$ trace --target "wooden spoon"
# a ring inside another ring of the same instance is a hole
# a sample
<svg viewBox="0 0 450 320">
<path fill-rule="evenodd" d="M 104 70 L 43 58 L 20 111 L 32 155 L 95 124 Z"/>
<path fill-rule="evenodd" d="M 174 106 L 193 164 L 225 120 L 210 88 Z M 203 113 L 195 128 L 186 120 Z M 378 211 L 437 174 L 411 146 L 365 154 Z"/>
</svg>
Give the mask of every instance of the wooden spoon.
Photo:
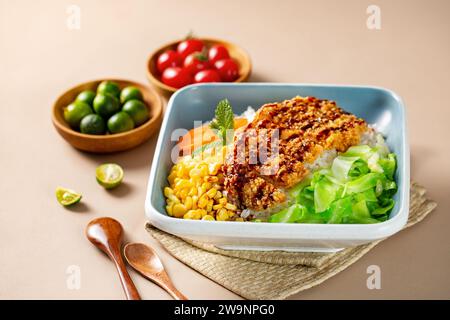
<svg viewBox="0 0 450 320">
<path fill-rule="evenodd" d="M 109 217 L 93 219 L 87 226 L 85 232 L 87 237 L 94 245 L 107 254 L 114 263 L 117 269 L 123 289 L 128 300 L 141 300 L 140 296 L 131 278 L 128 273 L 120 250 L 123 233 L 123 228 L 119 222 Z"/>
<path fill-rule="evenodd" d="M 182 293 L 177 290 L 171 281 L 162 264 L 161 261 L 153 249 L 144 244 L 138 243 L 130 243 L 125 245 L 124 250 L 124 255 L 128 263 L 137 271 L 146 278 L 152 281 L 164 289 L 176 300 L 189 300 Z"/>
</svg>

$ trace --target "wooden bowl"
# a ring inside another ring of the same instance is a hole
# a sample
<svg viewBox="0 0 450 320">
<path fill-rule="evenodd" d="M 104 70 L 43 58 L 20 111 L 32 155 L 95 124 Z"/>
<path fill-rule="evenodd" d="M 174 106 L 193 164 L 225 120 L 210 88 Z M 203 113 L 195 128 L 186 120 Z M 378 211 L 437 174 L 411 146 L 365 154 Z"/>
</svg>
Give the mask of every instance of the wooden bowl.
<svg viewBox="0 0 450 320">
<path fill-rule="evenodd" d="M 96 153 L 108 153 L 122 151 L 135 147 L 149 139 L 160 127 L 162 116 L 162 101 L 159 95 L 153 90 L 141 84 L 132 81 L 117 79 L 103 79 L 82 83 L 68 90 L 58 97 L 53 106 L 52 117 L 52 121 L 59 134 L 69 143 L 74 147 L 81 150 Z M 127 86 L 135 86 L 142 92 L 144 101 L 148 107 L 150 112 L 150 118 L 147 122 L 132 130 L 125 132 L 116 134 L 96 135 L 83 134 L 70 128 L 64 119 L 63 110 L 67 105 L 73 102 L 78 94 L 84 90 L 92 90 L 95 92 L 99 83 L 105 80 L 115 81 L 121 89 Z"/>
<path fill-rule="evenodd" d="M 231 58 L 232 58 L 238 63 L 239 69 L 239 78 L 233 82 L 242 82 L 248 79 L 251 73 L 252 65 L 249 55 L 240 47 L 227 41 L 209 38 L 198 38 L 202 40 L 207 48 L 217 44 L 222 45 L 228 49 Z M 169 49 L 176 50 L 177 44 L 184 40 L 182 39 L 167 44 L 154 51 L 149 57 L 147 61 L 147 76 L 150 82 L 157 88 L 159 92 L 167 96 L 178 90 L 177 88 L 171 87 L 163 83 L 160 79 L 161 75 L 157 69 L 156 64 L 158 56 Z"/>
</svg>

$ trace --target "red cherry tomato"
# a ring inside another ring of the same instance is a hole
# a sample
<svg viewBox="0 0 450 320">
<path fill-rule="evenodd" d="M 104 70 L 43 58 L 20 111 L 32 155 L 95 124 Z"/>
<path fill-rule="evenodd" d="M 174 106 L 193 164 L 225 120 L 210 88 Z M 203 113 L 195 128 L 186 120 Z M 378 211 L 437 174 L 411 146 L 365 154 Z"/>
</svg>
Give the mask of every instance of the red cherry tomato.
<svg viewBox="0 0 450 320">
<path fill-rule="evenodd" d="M 207 61 L 207 57 L 199 52 L 196 52 L 189 54 L 184 61 L 184 68 L 186 69 L 193 75 L 202 70 L 204 70 L 210 68 L 210 64 L 208 60 Z"/>
<path fill-rule="evenodd" d="M 170 67 L 166 69 L 165 69 L 162 75 L 162 82 L 169 86 L 176 88 L 180 88 L 187 85 L 192 83 L 193 81 L 192 75 L 185 69 L 178 67 Z"/>
<path fill-rule="evenodd" d="M 220 60 L 215 63 L 215 67 L 217 70 L 222 80 L 223 81 L 227 82 L 231 82 L 237 79 L 239 75 L 239 68 L 237 64 L 233 59 L 229 58 L 230 59 L 226 59 Z"/>
<path fill-rule="evenodd" d="M 215 82 L 221 82 L 221 79 L 219 74 L 216 70 L 210 69 L 206 70 L 204 70 L 197 72 L 194 78 L 195 82 L 196 83 Z"/>
<path fill-rule="evenodd" d="M 159 56 L 157 60 L 157 68 L 160 73 L 161 73 L 166 69 L 170 67 L 178 67 L 182 65 L 182 60 L 181 56 L 175 51 L 173 50 L 169 50 L 159 55 Z"/>
<path fill-rule="evenodd" d="M 230 58 L 228 50 L 223 46 L 221 45 L 214 45 L 209 49 L 208 54 L 209 61 L 213 64 L 217 61 L 219 60 L 226 59 Z"/>
<path fill-rule="evenodd" d="M 177 51 L 181 56 L 183 60 L 190 54 L 196 52 L 200 52 L 204 49 L 204 45 L 202 41 L 198 39 L 188 39 L 179 43 L 177 47 Z"/>
</svg>

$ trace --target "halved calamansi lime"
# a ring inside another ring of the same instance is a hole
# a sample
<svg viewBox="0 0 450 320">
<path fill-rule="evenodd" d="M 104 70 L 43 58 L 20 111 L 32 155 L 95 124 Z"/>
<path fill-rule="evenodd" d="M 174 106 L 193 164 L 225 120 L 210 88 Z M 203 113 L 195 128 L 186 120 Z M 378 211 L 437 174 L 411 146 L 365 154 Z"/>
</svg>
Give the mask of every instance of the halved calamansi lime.
<svg viewBox="0 0 450 320">
<path fill-rule="evenodd" d="M 61 187 L 57 187 L 56 192 L 56 196 L 57 200 L 61 205 L 65 206 L 69 206 L 79 202 L 81 200 L 82 196 L 82 195 L 72 190 L 65 188 Z"/>
<path fill-rule="evenodd" d="M 123 169 L 119 165 L 112 163 L 108 163 L 100 165 L 96 169 L 96 178 L 98 183 L 107 189 L 111 189 L 118 186 L 122 182 L 124 174 Z"/>
</svg>

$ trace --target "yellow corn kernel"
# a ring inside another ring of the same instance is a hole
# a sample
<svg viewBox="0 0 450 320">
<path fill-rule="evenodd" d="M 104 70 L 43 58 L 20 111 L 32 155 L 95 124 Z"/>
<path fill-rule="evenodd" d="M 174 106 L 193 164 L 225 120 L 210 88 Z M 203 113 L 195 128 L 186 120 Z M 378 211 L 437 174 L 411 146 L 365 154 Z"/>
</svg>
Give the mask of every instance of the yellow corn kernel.
<svg viewBox="0 0 450 320">
<path fill-rule="evenodd" d="M 196 179 L 200 179 L 201 177 L 201 171 L 199 169 L 195 169 L 195 168 L 191 170 L 190 169 L 189 175 L 191 178 Z"/>
<path fill-rule="evenodd" d="M 187 210 L 193 209 L 192 208 L 192 206 L 193 202 L 192 197 L 189 196 L 188 195 L 184 201 L 184 204 Z"/>
<path fill-rule="evenodd" d="M 206 210 L 202 209 L 197 209 L 196 211 L 200 216 L 201 217 L 202 217 L 208 214 Z"/>
<path fill-rule="evenodd" d="M 207 212 L 211 212 L 214 204 L 214 200 L 212 199 L 211 198 L 208 202 L 207 207 L 206 205 L 206 210 Z"/>
<path fill-rule="evenodd" d="M 183 189 L 178 192 L 178 197 L 182 199 L 183 200 L 188 196 L 189 190 L 187 189 Z"/>
<path fill-rule="evenodd" d="M 176 173 L 175 172 L 171 172 L 168 177 L 168 181 L 170 185 L 174 184 L 174 181 L 176 177 Z"/>
<path fill-rule="evenodd" d="M 215 220 L 213 216 L 209 215 L 206 215 L 202 217 L 202 220 L 213 221 Z"/>
<path fill-rule="evenodd" d="M 198 193 L 197 191 L 197 194 L 199 197 L 203 195 L 206 191 L 206 189 L 201 186 L 200 185 L 197 189 Z"/>
<path fill-rule="evenodd" d="M 209 201 L 209 199 L 207 195 L 204 195 L 200 197 L 198 201 L 197 206 L 202 209 L 206 207 Z"/>
<path fill-rule="evenodd" d="M 189 178 L 190 176 L 189 174 L 191 170 L 191 168 L 185 166 L 183 170 L 183 175 L 185 178 Z"/>
<path fill-rule="evenodd" d="M 173 210 L 172 212 L 173 206 L 175 204 L 171 203 L 166 206 L 166 210 L 169 216 L 173 216 Z"/>
<path fill-rule="evenodd" d="M 195 214 L 195 210 L 189 210 L 183 217 L 183 219 L 187 219 L 194 220 Z"/>
<path fill-rule="evenodd" d="M 230 210 L 227 210 L 227 213 L 229 217 L 233 217 L 235 214 L 235 212 Z"/>
<path fill-rule="evenodd" d="M 221 209 L 217 212 L 216 219 L 219 221 L 225 221 L 229 220 L 229 217 L 226 209 L 223 208 Z"/>
<path fill-rule="evenodd" d="M 203 167 L 204 162 L 200 161 L 197 161 L 197 162 L 194 168 L 200 172 L 200 175 L 204 176 L 203 173 L 202 167 Z"/>
<path fill-rule="evenodd" d="M 215 204 L 217 205 L 213 205 L 213 210 L 217 211 L 218 210 L 222 208 L 224 206 L 221 204 Z"/>
<path fill-rule="evenodd" d="M 212 188 L 208 190 L 206 194 L 207 194 L 209 198 L 214 198 L 215 194 L 217 193 L 217 189 L 213 188 Z"/>
<path fill-rule="evenodd" d="M 183 204 L 179 203 L 175 203 L 172 209 L 173 216 L 180 218 L 184 216 L 184 215 L 187 211 L 186 207 Z"/>
<path fill-rule="evenodd" d="M 208 165 L 206 163 L 202 163 L 198 165 L 198 167 L 201 171 L 202 176 L 204 176 L 208 175 Z"/>
<path fill-rule="evenodd" d="M 172 194 L 173 195 L 169 195 L 168 198 L 169 200 L 175 203 L 179 203 L 180 201 L 176 196 Z"/>
<path fill-rule="evenodd" d="M 185 188 L 189 188 L 193 185 L 192 184 L 189 180 L 183 179 L 181 179 L 175 183 L 175 187 L 176 189 L 181 188 L 179 189 Z"/>
<path fill-rule="evenodd" d="M 167 197 L 172 194 L 173 194 L 173 189 L 172 189 L 169 187 L 165 187 L 164 190 L 164 195 Z"/>
<path fill-rule="evenodd" d="M 238 208 L 234 205 L 230 203 L 227 203 L 225 206 L 225 208 L 232 211 L 236 211 L 237 209 Z"/>
<path fill-rule="evenodd" d="M 237 218 L 236 217 L 235 221 L 240 222 L 244 222 L 244 219 L 241 217 Z"/>
<path fill-rule="evenodd" d="M 227 199 L 225 198 L 220 198 L 218 201 L 220 205 L 221 203 L 224 207 L 227 203 Z"/>
<path fill-rule="evenodd" d="M 189 191 L 188 195 L 191 196 L 197 195 L 197 188 L 195 187 L 191 187 L 190 191 Z"/>
<path fill-rule="evenodd" d="M 212 184 L 209 182 L 205 182 L 202 184 L 202 188 L 206 189 L 205 190 L 205 191 L 210 189 L 212 188 Z"/>
<path fill-rule="evenodd" d="M 215 200 L 217 200 L 221 198 L 222 197 L 222 193 L 219 191 L 218 190 L 214 197 Z"/>
<path fill-rule="evenodd" d="M 190 210 L 185 214 L 184 214 L 183 218 L 185 219 L 198 220 L 202 217 L 201 216 L 197 211 L 198 210 Z"/>
<path fill-rule="evenodd" d="M 197 195 L 193 195 L 195 196 L 192 196 L 192 209 L 197 209 L 198 196 Z"/>
<path fill-rule="evenodd" d="M 183 166 L 181 164 L 181 163 L 177 165 L 176 172 L 177 177 L 182 178 L 183 178 L 184 174 Z"/>
</svg>

